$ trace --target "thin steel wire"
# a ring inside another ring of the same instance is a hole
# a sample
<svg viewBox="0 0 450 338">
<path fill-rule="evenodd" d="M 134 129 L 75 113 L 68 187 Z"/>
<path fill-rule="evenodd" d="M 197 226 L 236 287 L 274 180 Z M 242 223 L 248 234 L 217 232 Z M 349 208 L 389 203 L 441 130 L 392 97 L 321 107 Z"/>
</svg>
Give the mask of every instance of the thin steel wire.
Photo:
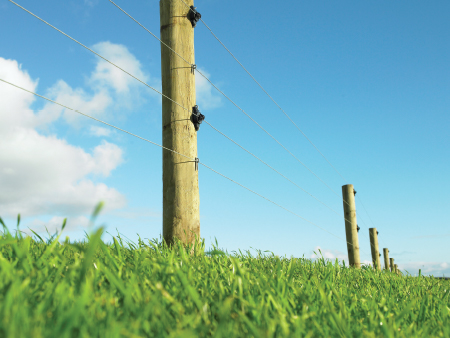
<svg viewBox="0 0 450 338">
<path fill-rule="evenodd" d="M 203 77 L 219 92 L 241 111 L 253 122 L 269 136 L 276 142 L 294 158 L 309 171 L 318 179 L 339 197 L 338 193 L 327 184 L 317 175 L 307 166 L 291 152 L 273 136 L 257 122 L 240 107 L 224 93 L 207 78 L 203 73 L 198 70 L 195 70 Z"/>
<path fill-rule="evenodd" d="M 214 37 L 228 52 L 239 64 L 247 73 L 254 81 L 264 92 L 276 105 L 291 122 L 301 133 L 319 153 L 347 184 L 346 180 L 340 173 L 317 147 L 306 135 L 297 125 L 290 117 L 281 107 L 269 94 L 261 85 L 252 75 L 242 64 L 233 54 L 222 42 L 214 33 L 208 25 L 200 18 L 200 20 L 211 33 Z M 188 5 L 183 0 L 179 0 L 182 2 L 192 11 Z"/>
<path fill-rule="evenodd" d="M 156 92 L 164 97 L 168 99 L 182 108 L 188 111 L 191 111 L 170 98 L 149 85 L 136 77 L 115 64 L 97 53 L 83 44 L 78 41 L 60 30 L 44 20 L 39 17 L 23 7 L 11 0 L 7 0 L 9 1 L 30 14 L 51 27 L 64 35 L 80 45 L 96 55 L 109 63 L 122 71 L 127 74 Z"/>
<path fill-rule="evenodd" d="M 304 192 L 332 211 L 339 216 L 341 217 L 343 216 L 313 195 L 284 175 L 275 169 L 267 163 L 242 146 L 238 143 L 222 132 L 213 126 L 208 122 L 204 120 L 204 123 L 208 124 L 210 127 L 223 136 L 248 153 L 249 154 L 268 167 L 291 183 Z M 343 215 L 344 220 L 348 221 Z"/>
<path fill-rule="evenodd" d="M 80 114 L 107 125 L 136 137 L 153 144 L 164 149 L 175 153 L 179 155 L 194 161 L 195 163 L 195 158 L 192 158 L 183 154 L 177 152 L 171 149 L 165 147 L 153 142 L 136 135 L 112 125 L 88 115 L 59 103 L 50 99 L 28 90 L 14 84 L 2 79 L 0 79 L 0 80 L 13 86 L 23 90 L 51 102 L 61 106 L 67 109 L 72 110 Z"/>
<path fill-rule="evenodd" d="M 50 99 L 31 91 L 7 81 L 0 78 L 0 82 L 1 81 L 32 94 L 42 98 L 48 101 L 59 105 L 65 108 L 73 111 L 109 126 L 143 140 L 155 145 L 161 148 L 172 152 L 194 161 L 195 163 L 195 159 L 158 144 L 143 138 L 139 136 L 117 127 L 95 118 L 89 115 L 69 107 Z M 321 227 L 315 223 L 299 215 L 269 199 L 222 174 L 201 162 L 199 160 L 198 163 L 210 170 L 236 184 L 258 196 L 287 211 L 292 214 L 311 224 L 341 240 L 348 244 L 353 245 L 340 237 Z M 360 248 L 360 252 L 362 252 L 367 255 L 367 253 Z"/>
<path fill-rule="evenodd" d="M 364 210 L 369 218 L 369 219 L 373 225 L 375 229 L 376 227 L 378 231 L 378 229 L 373 221 L 364 205 L 363 201 L 362 200 L 358 194 L 358 198 L 361 203 L 361 206 L 362 204 Z M 379 243 L 381 244 L 385 244 L 383 240 L 380 240 L 380 238 L 378 238 Z M 381 245 L 385 248 L 387 247 L 385 245 Z"/>
<path fill-rule="evenodd" d="M 164 45 L 172 51 L 184 61 L 191 66 L 193 65 L 182 56 L 174 50 L 168 45 L 159 38 L 144 26 L 140 23 L 124 10 L 111 0 L 108 0 L 125 14 L 138 24 L 154 37 Z"/>
</svg>

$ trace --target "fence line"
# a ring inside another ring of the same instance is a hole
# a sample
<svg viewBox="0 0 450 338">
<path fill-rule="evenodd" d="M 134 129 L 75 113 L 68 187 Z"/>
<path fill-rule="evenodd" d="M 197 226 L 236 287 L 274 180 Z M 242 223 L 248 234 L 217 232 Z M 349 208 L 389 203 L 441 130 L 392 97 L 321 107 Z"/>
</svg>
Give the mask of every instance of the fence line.
<svg viewBox="0 0 450 338">
<path fill-rule="evenodd" d="M 142 83 L 148 87 L 176 104 L 186 110 L 190 111 L 188 108 L 184 107 L 170 98 L 136 77 L 102 56 L 60 30 L 39 17 L 13 1 L 9 0 L 9 1 L 17 6 L 35 17 L 69 38 L 82 46 L 101 58 L 127 74 Z M 203 73 L 196 69 L 195 70 L 202 76 L 217 90 L 223 95 L 247 116 L 264 131 L 287 151 L 300 163 L 325 185 L 338 196 L 340 196 L 319 177 L 310 169 L 270 134 L 253 119 L 241 108 L 236 104 L 214 85 Z M 167 47 L 189 64 L 184 58 L 163 42 L 147 29 L 112 1 L 110 0 L 111 4 L 112 3 L 141 26 L 145 29 Z M 334 212 L 339 215 L 339 214 L 321 201 L 305 190 L 294 183 L 298 187 L 304 191 Z M 228 138 L 233 142 L 242 148 L 240 145 Z M 225 137 L 229 138 L 228 137 L 222 133 Z M 264 161 L 263 163 L 267 165 Z M 84 115 L 86 114 L 80 113 Z"/>
</svg>

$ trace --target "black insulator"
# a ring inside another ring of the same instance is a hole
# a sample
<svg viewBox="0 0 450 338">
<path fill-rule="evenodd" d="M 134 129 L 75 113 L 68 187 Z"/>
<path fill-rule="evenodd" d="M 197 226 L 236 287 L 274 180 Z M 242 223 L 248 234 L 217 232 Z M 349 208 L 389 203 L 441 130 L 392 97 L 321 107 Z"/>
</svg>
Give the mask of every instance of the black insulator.
<svg viewBox="0 0 450 338">
<path fill-rule="evenodd" d="M 200 125 L 205 118 L 206 117 L 202 114 L 200 112 L 197 105 L 196 104 L 193 108 L 193 111 L 191 116 L 191 120 L 194 125 L 195 130 L 198 131 L 200 126 Z"/>
<path fill-rule="evenodd" d="M 357 224 L 357 230 L 359 233 L 360 228 Z"/>
<path fill-rule="evenodd" d="M 355 189 L 353 189 L 354 196 L 355 194 L 356 196 L 356 192 L 357 193 Z"/>
<path fill-rule="evenodd" d="M 190 6 L 190 10 L 188 14 L 188 19 L 189 19 L 191 23 L 193 28 L 195 27 L 197 22 L 200 20 L 201 16 L 201 14 L 196 11 L 196 7 L 192 6 Z"/>
</svg>

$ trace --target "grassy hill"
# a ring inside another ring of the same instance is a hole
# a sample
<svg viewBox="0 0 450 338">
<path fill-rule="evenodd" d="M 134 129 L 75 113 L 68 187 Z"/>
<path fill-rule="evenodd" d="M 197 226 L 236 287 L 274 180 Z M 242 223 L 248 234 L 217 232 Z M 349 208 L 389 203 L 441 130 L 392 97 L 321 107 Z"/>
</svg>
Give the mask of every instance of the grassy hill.
<svg viewBox="0 0 450 338">
<path fill-rule="evenodd" d="M 59 242 L 59 236 L 45 241 L 37 235 L 33 238 L 21 236 L 19 232 L 12 236 L 4 225 L 5 230 L 0 240 L 0 337 L 7 337 L 210 337 L 450 337 L 450 281 L 424 277 L 399 276 L 388 272 L 378 272 L 369 267 L 356 270 L 321 259 L 314 261 L 302 258 L 281 258 L 259 252 L 255 257 L 241 252 L 230 255 L 218 250 L 217 245 L 205 254 L 204 242 L 194 248 L 196 254 L 188 255 L 191 249 L 180 246 L 169 248 L 156 240 L 144 243 L 140 238 L 138 244 L 126 242 L 118 235 L 110 245 L 101 241 L 102 228 L 81 243 Z"/>
</svg>

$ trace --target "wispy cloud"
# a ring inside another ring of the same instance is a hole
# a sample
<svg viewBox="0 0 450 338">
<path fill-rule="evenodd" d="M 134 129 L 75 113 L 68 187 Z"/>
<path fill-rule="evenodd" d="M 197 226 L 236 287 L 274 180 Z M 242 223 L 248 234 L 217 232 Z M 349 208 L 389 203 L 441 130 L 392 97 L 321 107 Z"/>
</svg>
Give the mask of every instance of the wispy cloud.
<svg viewBox="0 0 450 338">
<path fill-rule="evenodd" d="M 111 128 L 109 129 L 101 127 L 95 126 L 91 126 L 90 129 L 90 133 L 91 135 L 99 137 L 104 136 L 110 136 L 112 133 L 116 133 Z"/>
</svg>

